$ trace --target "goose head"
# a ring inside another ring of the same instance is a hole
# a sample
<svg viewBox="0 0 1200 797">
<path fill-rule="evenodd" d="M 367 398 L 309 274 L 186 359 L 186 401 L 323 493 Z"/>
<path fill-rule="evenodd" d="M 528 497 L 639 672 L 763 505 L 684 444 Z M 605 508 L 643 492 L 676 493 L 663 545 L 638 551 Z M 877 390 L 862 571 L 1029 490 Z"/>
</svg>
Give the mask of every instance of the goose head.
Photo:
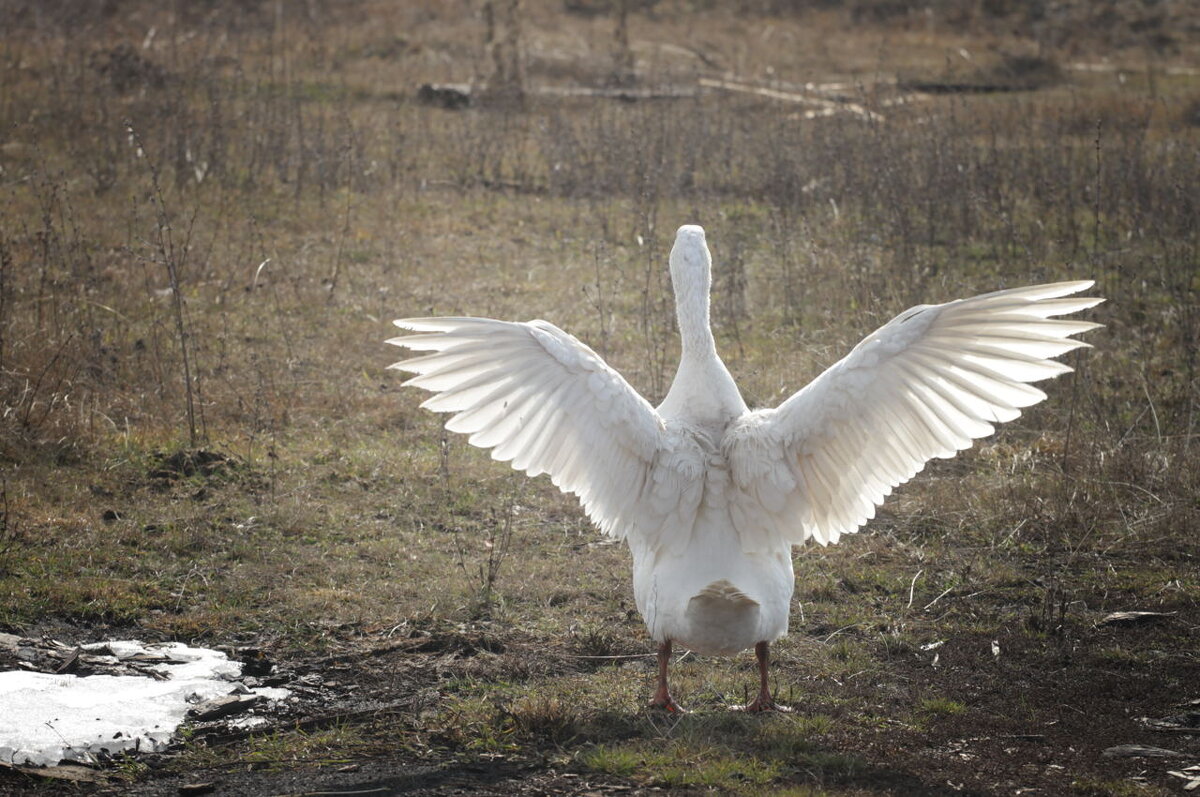
<svg viewBox="0 0 1200 797">
<path fill-rule="evenodd" d="M 669 257 L 669 263 L 672 282 L 676 295 L 680 297 L 697 292 L 707 295 L 711 284 L 711 271 L 712 259 L 706 241 L 704 229 L 698 225 L 683 225 L 677 231 L 676 238 Z"/>
</svg>

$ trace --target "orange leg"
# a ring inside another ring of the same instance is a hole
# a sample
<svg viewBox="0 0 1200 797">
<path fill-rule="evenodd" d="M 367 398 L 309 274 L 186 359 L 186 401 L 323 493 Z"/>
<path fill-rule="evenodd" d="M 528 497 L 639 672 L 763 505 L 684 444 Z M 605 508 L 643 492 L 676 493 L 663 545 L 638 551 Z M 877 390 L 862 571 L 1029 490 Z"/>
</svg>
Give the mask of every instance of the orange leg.
<svg viewBox="0 0 1200 797">
<path fill-rule="evenodd" d="M 771 711 L 788 712 L 792 709 L 776 703 L 770 693 L 768 679 L 769 643 L 764 641 L 756 644 L 755 650 L 760 676 L 760 690 L 758 695 L 749 705 L 737 707 L 737 710 L 742 710 L 750 712 L 760 712 Z"/>
<path fill-rule="evenodd" d="M 669 693 L 667 675 L 672 645 L 669 639 L 659 646 L 657 654 L 658 666 L 658 679 L 656 691 L 650 703 L 650 707 L 661 708 L 673 713 L 686 713 L 685 709 L 678 705 Z"/>
</svg>

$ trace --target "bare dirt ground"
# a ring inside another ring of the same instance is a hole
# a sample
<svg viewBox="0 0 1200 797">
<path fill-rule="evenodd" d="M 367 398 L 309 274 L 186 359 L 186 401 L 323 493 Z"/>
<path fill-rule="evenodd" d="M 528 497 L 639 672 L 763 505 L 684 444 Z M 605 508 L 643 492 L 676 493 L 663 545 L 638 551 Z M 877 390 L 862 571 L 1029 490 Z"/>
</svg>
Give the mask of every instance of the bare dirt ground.
<svg viewBox="0 0 1200 797">
<path fill-rule="evenodd" d="M 247 736 L 216 722 L 197 728 L 189 743 L 208 749 L 208 765 L 197 765 L 178 753 L 150 756 L 136 781 L 67 786 L 27 774 L 5 773 L 5 793 L 33 791 L 158 795 L 189 793 L 246 794 L 431 794 L 640 793 L 668 787 L 638 772 L 627 778 L 595 771 L 571 755 L 581 739 L 661 734 L 664 740 L 694 732 L 736 734 L 754 726 L 796 722 L 813 715 L 830 717 L 830 727 L 806 745 L 795 772 L 772 785 L 816 786 L 840 794 L 899 794 L 1106 793 L 1116 781 L 1151 786 L 1170 782 L 1167 772 L 1200 753 L 1195 687 L 1200 669 L 1190 652 L 1179 650 L 1180 625 L 1196 628 L 1195 607 L 1165 606 L 1172 616 L 1135 625 L 1067 626 L 1048 639 L 1031 640 L 1022 628 L 993 635 L 956 632 L 933 652 L 885 656 L 870 669 L 844 678 L 790 678 L 787 696 L 797 715 L 743 719 L 718 706 L 700 705 L 694 715 L 670 719 L 650 709 L 604 722 L 617 727 L 568 729 L 549 740 L 538 731 L 497 752 L 480 754 L 459 748 L 452 733 L 429 731 L 428 714 L 448 685 L 460 678 L 537 681 L 533 673 L 566 673 L 579 667 L 565 651 L 490 625 L 473 631 L 427 632 L 383 643 L 360 639 L 335 656 L 274 661 L 275 683 L 298 688 L 303 700 L 274 717 L 281 733 L 314 734 L 333 728 L 358 727 L 370 741 L 319 756 L 247 759 L 236 754 Z M 1179 758 L 1113 757 L 1104 751 L 1131 743 L 1173 750 Z M 943 698 L 919 723 L 909 719 L 910 708 L 932 689 Z M 652 675 L 649 665 L 623 669 L 622 677 L 648 689 Z M 802 642 L 819 643 L 811 628 L 796 630 Z M 1127 661 L 1110 656 L 1118 644 Z M 414 735 L 424 738 L 417 750 L 411 746 Z M 1148 720 L 1169 720 L 1156 729 Z M 833 766 L 822 755 L 840 759 Z"/>
</svg>

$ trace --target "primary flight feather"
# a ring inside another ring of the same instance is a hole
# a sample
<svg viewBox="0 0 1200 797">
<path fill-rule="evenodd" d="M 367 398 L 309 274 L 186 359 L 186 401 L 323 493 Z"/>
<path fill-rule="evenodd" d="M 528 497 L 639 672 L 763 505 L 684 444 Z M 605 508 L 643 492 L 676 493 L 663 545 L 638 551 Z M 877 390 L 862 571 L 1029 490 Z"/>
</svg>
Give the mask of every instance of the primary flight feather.
<svg viewBox="0 0 1200 797">
<path fill-rule="evenodd" d="M 1053 358 L 1087 344 L 1069 337 L 1098 327 L 1096 323 L 1054 319 L 1089 308 L 1104 300 L 1074 297 L 1092 281 L 1065 282 L 999 291 L 963 300 L 911 308 L 864 339 L 850 353 L 776 408 L 750 411 L 717 352 L 709 321 L 711 258 L 701 226 L 685 225 L 678 232 L 669 259 L 682 345 L 680 365 L 667 396 L 656 409 L 587 346 L 547 321 L 509 322 L 478 318 L 397 319 L 395 325 L 415 333 L 387 341 L 419 353 L 391 367 L 416 374 L 404 383 L 436 393 L 421 406 L 451 415 L 445 427 L 532 477 L 546 472 L 559 489 L 577 495 L 590 519 L 605 533 L 627 542 L 632 553 L 635 601 L 658 648 L 659 678 L 652 704 L 679 711 L 668 689 L 667 668 L 673 642 L 701 653 L 731 654 L 754 646 L 760 669 L 760 692 L 747 710 L 776 709 L 767 682 L 769 644 L 786 632 L 794 582 L 790 548 L 811 538 L 826 545 L 861 527 L 890 492 L 936 457 L 950 457 L 1047 396 L 1029 384 L 1072 370 Z"/>
</svg>

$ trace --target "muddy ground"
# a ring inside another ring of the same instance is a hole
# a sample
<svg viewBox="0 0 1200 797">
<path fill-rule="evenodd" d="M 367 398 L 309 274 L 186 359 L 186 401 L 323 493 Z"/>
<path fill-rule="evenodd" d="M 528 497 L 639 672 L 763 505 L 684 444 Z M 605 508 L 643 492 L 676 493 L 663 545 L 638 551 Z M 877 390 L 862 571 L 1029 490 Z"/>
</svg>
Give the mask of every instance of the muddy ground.
<svg viewBox="0 0 1200 797">
<path fill-rule="evenodd" d="M 1178 642 L 1200 629 L 1200 612 L 1189 607 L 1161 617 L 1118 619 L 1086 627 L 1071 623 L 1038 640 L 1019 628 L 999 637 L 960 634 L 927 651 L 902 652 L 847 680 L 796 678 L 784 696 L 794 705 L 794 715 L 753 717 L 751 723 L 793 722 L 813 712 L 835 719 L 817 743 L 822 752 L 856 758 L 856 765 L 841 773 L 794 771 L 784 782 L 846 794 L 1108 794 L 1123 782 L 1130 793 L 1178 791 L 1187 781 L 1168 773 L 1200 762 L 1200 660 Z M 360 731 L 368 747 L 315 760 L 249 760 L 244 754 L 247 735 L 222 721 L 194 724 L 172 751 L 140 758 L 144 765 L 132 779 L 120 766 L 93 770 L 94 782 L 65 780 L 35 772 L 0 771 L 0 792 L 154 795 L 197 794 L 595 794 L 660 791 L 663 785 L 643 776 L 617 777 L 582 766 L 576 753 L 590 743 L 586 729 L 553 742 L 528 736 L 504 753 L 472 751 L 428 731 L 429 717 L 450 684 L 464 678 L 502 681 L 581 666 L 564 648 L 539 644 L 517 630 L 486 624 L 471 628 L 405 631 L 409 636 L 384 640 L 347 632 L 341 651 L 317 658 L 276 658 L 268 651 L 241 649 L 263 682 L 291 687 L 297 698 L 286 707 L 254 709 L 284 734 L 311 733 L 335 727 Z M 697 705 L 689 715 L 671 718 L 651 709 L 620 719 L 632 729 L 649 720 L 659 728 L 664 742 L 727 712 L 721 706 Z M 918 693 L 931 684 L 958 710 L 945 711 L 918 728 L 907 721 Z M 649 658 L 615 665 L 648 692 L 652 677 Z M 1123 744 L 1174 750 L 1178 758 L 1115 754 Z M 874 708 L 875 722 L 865 725 L 856 709 L 839 714 L 837 706 Z M 200 749 L 220 763 L 196 765 Z M 1118 646 L 1131 654 L 1124 661 L 1110 652 Z"/>
</svg>

